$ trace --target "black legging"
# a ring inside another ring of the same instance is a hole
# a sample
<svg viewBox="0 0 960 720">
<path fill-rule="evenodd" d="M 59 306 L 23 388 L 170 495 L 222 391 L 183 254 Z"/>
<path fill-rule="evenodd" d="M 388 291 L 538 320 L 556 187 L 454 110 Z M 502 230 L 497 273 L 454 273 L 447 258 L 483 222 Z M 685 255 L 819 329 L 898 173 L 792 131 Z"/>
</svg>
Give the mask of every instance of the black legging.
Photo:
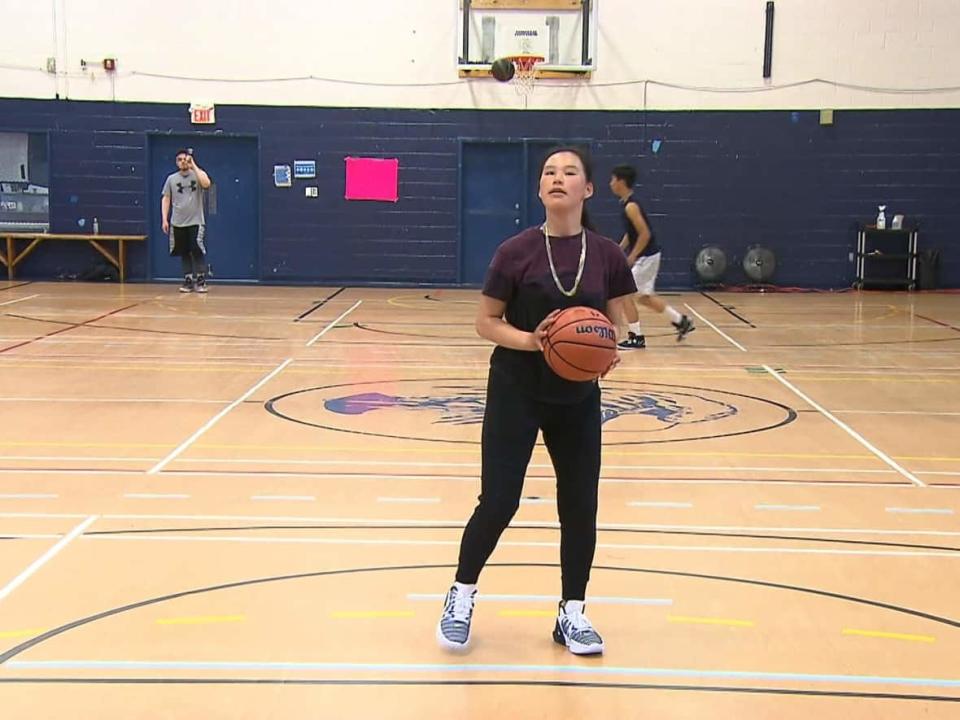
<svg viewBox="0 0 960 720">
<path fill-rule="evenodd" d="M 541 402 L 532 398 L 499 371 L 492 369 L 489 376 L 482 434 L 482 472 L 479 502 L 463 533 L 456 580 L 462 583 L 475 584 L 482 569 L 519 506 L 524 477 L 540 429 L 557 476 L 557 502 L 561 531 L 562 599 L 584 600 L 596 543 L 596 523 L 601 442 L 600 390 L 596 385 L 586 400 L 570 405 Z"/>
</svg>

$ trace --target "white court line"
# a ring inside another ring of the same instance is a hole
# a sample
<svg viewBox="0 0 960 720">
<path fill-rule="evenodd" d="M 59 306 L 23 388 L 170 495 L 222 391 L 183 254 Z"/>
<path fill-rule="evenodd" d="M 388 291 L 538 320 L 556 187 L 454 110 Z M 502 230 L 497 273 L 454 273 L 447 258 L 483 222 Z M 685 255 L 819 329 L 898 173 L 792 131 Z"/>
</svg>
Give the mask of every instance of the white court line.
<svg viewBox="0 0 960 720">
<path fill-rule="evenodd" d="M 44 493 L 9 493 L 5 494 L 0 494 L 0 500 L 5 499 L 54 499 L 60 497 L 56 494 Z"/>
<path fill-rule="evenodd" d="M 359 306 L 362 302 L 362 300 L 358 300 L 357 302 L 326 326 L 309 341 L 307 342 L 306 347 L 310 347 L 327 332 Z"/>
<path fill-rule="evenodd" d="M 950 508 L 914 508 L 892 507 L 888 507 L 884 509 L 889 513 L 916 514 L 933 514 L 952 515 L 954 514 L 954 510 Z"/>
<path fill-rule="evenodd" d="M 337 526 L 364 526 L 386 528 L 393 526 L 427 526 L 446 525 L 457 531 L 465 526 L 464 518 L 451 519 L 395 518 L 359 518 L 299 516 L 165 514 L 101 514 L 103 520 L 157 520 L 282 522 L 327 524 Z M 925 536 L 960 537 L 960 531 L 866 528 L 714 525 L 629 523 L 598 523 L 598 530 L 633 530 L 744 532 L 799 533 L 821 534 L 826 533 L 862 535 Z M 69 517 L 84 517 L 79 515 L 35 513 L 0 513 L 0 517 L 58 518 Z M 559 529 L 558 521 L 524 521 L 522 525 L 529 527 Z"/>
<path fill-rule="evenodd" d="M 694 504 L 686 502 L 666 502 L 644 501 L 633 501 L 627 503 L 629 507 L 636 507 L 663 508 L 692 508 Z"/>
<path fill-rule="evenodd" d="M 12 669 L 37 670 L 65 669 L 94 671 L 117 670 L 126 672 L 150 670 L 167 671 L 272 671 L 287 674 L 293 671 L 331 673 L 354 672 L 370 672 L 417 673 L 434 672 L 447 674 L 468 673 L 473 677 L 496 673 L 536 674 L 551 673 L 569 676 L 587 675 L 709 679 L 714 682 L 721 680 L 859 685 L 899 685 L 913 687 L 960 688 L 960 679 L 941 678 L 824 674 L 721 669 L 602 666 L 594 663 L 563 665 L 452 663 L 349 663 L 274 661 L 152 660 L 55 659 L 51 660 L 10 660 L 5 664 Z"/>
<path fill-rule="evenodd" d="M 0 512 L 0 518 L 22 518 L 45 519 L 75 519 L 88 517 L 86 515 L 75 513 L 40 513 L 18 512 Z"/>
<path fill-rule="evenodd" d="M 97 520 L 98 516 L 92 514 L 79 524 L 58 542 L 50 548 L 0 590 L 0 600 L 4 599 L 58 553 Z"/>
<path fill-rule="evenodd" d="M 446 526 L 451 530 L 461 530 L 465 524 L 464 519 L 410 519 L 356 518 L 286 515 L 234 515 L 147 513 L 135 514 L 125 513 L 121 514 L 103 514 L 98 517 L 103 520 L 161 520 L 245 522 L 278 522 L 324 524 L 335 526 L 360 526 L 381 529 L 408 526 Z M 823 527 L 764 526 L 627 523 L 598 523 L 598 530 L 710 531 L 721 532 L 751 532 L 867 535 L 960 537 L 960 531 L 905 529 Z M 65 519 L 73 519 L 87 517 L 83 514 L 69 513 L 0 512 L 0 518 Z M 525 527 L 559 529 L 558 521 L 522 521 Z"/>
<path fill-rule="evenodd" d="M 133 499 L 188 499 L 192 496 L 188 494 L 174 493 L 125 493 L 122 497 Z"/>
<path fill-rule="evenodd" d="M 88 463 L 93 462 L 136 462 L 136 461 L 153 463 L 157 461 L 158 457 L 137 457 L 133 456 L 125 457 L 120 456 L 114 457 L 92 456 L 63 456 L 41 455 L 4 455 L 2 460 L 15 461 L 45 461 L 49 462 L 60 461 L 80 461 Z M 61 468 L 61 470 L 66 470 L 69 468 Z"/>
<path fill-rule="evenodd" d="M 603 604 L 624 605 L 664 606 L 673 606 L 673 600 L 664 598 L 645 598 L 606 596 L 595 596 L 591 595 L 586 598 L 589 605 Z M 523 602 L 543 602 L 556 603 L 559 597 L 550 595 L 496 594 L 478 593 L 478 597 L 484 601 Z M 426 594 L 408 593 L 407 600 L 414 601 L 442 602 L 445 598 L 445 594 Z"/>
<path fill-rule="evenodd" d="M 148 370 L 157 365 L 170 366 L 184 366 L 188 368 L 199 365 L 208 366 L 224 365 L 228 366 L 261 367 L 272 367 L 273 363 L 260 360 L 250 356 L 213 355 L 191 360 L 186 360 L 145 354 L 113 356 L 92 355 L 86 354 L 42 356 L 31 355 L 18 357 L 14 356 L 3 356 L 3 360 L 12 362 L 15 357 L 17 362 L 29 360 L 29 364 L 38 365 L 51 364 L 58 365 L 81 359 L 84 364 L 103 365 L 144 365 Z M 10 338 L 0 338 L 5 340 Z"/>
<path fill-rule="evenodd" d="M 873 410 L 834 410 L 833 412 L 837 414 L 863 414 L 886 415 L 911 415 L 934 416 L 960 416 L 960 412 L 915 411 L 895 411 Z"/>
<path fill-rule="evenodd" d="M 36 294 L 4 302 L 0 302 L 0 306 L 4 306 L 13 304 L 21 302 L 35 298 L 39 296 L 39 294 Z"/>
<path fill-rule="evenodd" d="M 413 475 L 395 476 L 376 474 L 325 473 L 319 474 L 289 472 L 271 473 L 270 478 L 329 480 L 337 479 L 411 481 L 426 480 L 450 482 L 476 482 L 476 477 L 468 475 Z M 736 478 L 727 479 L 615 478 L 600 478 L 601 484 L 672 485 L 721 485 L 744 486 L 761 485 L 769 488 L 771 481 L 767 479 L 747 480 Z M 17 475 L 112 476 L 142 476 L 146 473 L 142 470 L 77 469 L 0 468 L 0 475 L 13 474 Z M 898 484 L 845 481 L 789 481 L 779 480 L 775 486 L 883 488 L 910 487 L 906 483 Z M 163 475 L 173 477 L 209 477 L 264 478 L 264 473 L 259 471 L 202 471 L 165 471 Z M 527 477 L 526 482 L 538 482 L 555 483 L 555 477 Z M 960 485 L 956 486 L 934 486 L 944 490 L 960 489 Z M 730 468 L 727 472 L 735 472 L 737 468 Z M 659 468 L 666 470 L 674 470 L 677 468 Z M 848 472 L 871 472 L 867 471 L 844 471 Z M 872 471 L 893 473 L 893 471 Z"/>
<path fill-rule="evenodd" d="M 232 403 L 224 408 L 166 457 L 149 470 L 147 474 L 155 474 L 159 472 L 186 449 L 196 440 L 233 409 L 240 404 L 290 364 L 294 359 L 289 358 L 284 361 Z"/>
<path fill-rule="evenodd" d="M 685 307 L 697 317 L 725 339 L 743 352 L 747 352 L 746 348 L 721 330 L 715 325 L 688 304 L 684 303 Z"/>
<path fill-rule="evenodd" d="M 197 404 L 225 404 L 231 402 L 228 400 L 210 400 L 186 398 L 182 399 L 158 398 L 52 398 L 30 397 L 0 397 L 0 402 L 4 402 L 62 403 L 174 403 Z"/>
<path fill-rule="evenodd" d="M 376 501 L 380 503 L 398 503 L 421 504 L 431 504 L 440 503 L 441 499 L 438 497 L 377 497 Z"/>
<path fill-rule="evenodd" d="M 790 511 L 813 512 L 820 511 L 820 506 L 814 505 L 800 505 L 778 504 L 758 504 L 754 506 L 754 510 L 769 511 Z"/>
<path fill-rule="evenodd" d="M 310 495 L 255 495 L 250 497 L 251 500 L 256 501 L 315 501 L 317 497 Z"/>
<path fill-rule="evenodd" d="M 854 439 L 873 453 L 882 461 L 919 487 L 927 486 L 911 473 L 902 467 L 891 458 L 869 442 L 845 423 L 837 418 L 832 414 L 767 365 L 761 366 L 775 379 L 788 388 L 848 434 Z"/>
<path fill-rule="evenodd" d="M 81 476 L 92 475 L 136 475 L 143 476 L 144 470 L 84 470 L 62 469 L 9 468 L 1 468 L 0 474 L 37 474 L 60 475 L 77 475 Z"/>
<path fill-rule="evenodd" d="M 442 462 L 391 460 L 308 459 L 258 458 L 219 458 L 191 457 L 189 461 L 201 464 L 224 464 L 333 466 L 359 467 L 370 466 L 429 468 L 481 468 L 481 462 Z M 641 464 L 617 465 L 604 463 L 601 468 L 601 472 L 616 470 L 680 470 L 687 471 L 704 470 L 712 472 L 743 472 L 748 471 L 765 472 L 780 471 L 789 472 L 895 474 L 893 470 L 843 467 L 837 468 L 765 466 L 669 465 L 645 465 Z M 527 468 L 553 470 L 553 464 L 531 462 Z M 55 456 L 43 456 L 47 460 L 62 459 Z M 115 458 L 104 458 L 99 459 L 130 459 L 121 457 Z"/>
<path fill-rule="evenodd" d="M 443 540 L 415 540 L 407 538 L 373 538 L 369 539 L 345 538 L 237 536 L 177 535 L 112 534 L 83 536 L 83 540 L 149 542 L 183 542 L 261 544 L 299 544 L 377 546 L 439 546 L 458 547 L 461 541 L 457 539 Z M 644 544 L 597 543 L 597 549 L 649 551 L 689 552 L 783 554 L 882 557 L 942 557 L 960 560 L 960 553 L 936 551 L 917 551 L 845 550 L 817 548 L 721 546 L 670 545 L 650 543 Z M 519 541 L 501 540 L 497 547 L 559 548 L 559 541 Z"/>
</svg>

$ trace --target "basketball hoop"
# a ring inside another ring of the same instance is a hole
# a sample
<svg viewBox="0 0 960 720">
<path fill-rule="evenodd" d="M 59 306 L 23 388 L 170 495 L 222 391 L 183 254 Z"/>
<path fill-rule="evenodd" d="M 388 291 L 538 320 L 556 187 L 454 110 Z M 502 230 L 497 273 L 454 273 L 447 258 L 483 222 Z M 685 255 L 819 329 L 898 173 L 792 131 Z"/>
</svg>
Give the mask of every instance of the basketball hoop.
<svg viewBox="0 0 960 720">
<path fill-rule="evenodd" d="M 536 65 L 544 60 L 543 56 L 528 54 L 518 54 L 505 57 L 512 62 L 515 69 L 514 77 L 512 79 L 516 92 L 521 96 L 525 98 L 533 91 L 536 77 Z"/>
</svg>

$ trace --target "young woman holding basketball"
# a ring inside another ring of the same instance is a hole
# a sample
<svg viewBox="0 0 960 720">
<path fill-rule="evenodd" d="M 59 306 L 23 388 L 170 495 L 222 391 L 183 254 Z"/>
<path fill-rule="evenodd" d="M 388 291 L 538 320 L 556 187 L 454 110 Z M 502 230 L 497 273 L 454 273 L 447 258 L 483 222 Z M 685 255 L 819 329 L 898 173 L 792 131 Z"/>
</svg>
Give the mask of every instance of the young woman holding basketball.
<svg viewBox="0 0 960 720">
<path fill-rule="evenodd" d="M 575 654 L 601 654 L 604 642 L 583 613 L 586 588 L 594 555 L 601 446 L 600 388 L 596 381 L 573 382 L 562 379 L 548 368 L 541 351 L 556 312 L 570 306 L 588 306 L 618 320 L 621 301 L 637 291 L 622 253 L 614 242 L 590 230 L 583 204 L 594 192 L 589 161 L 581 149 L 562 147 L 549 151 L 540 170 L 539 194 L 547 219 L 542 226 L 530 228 L 500 244 L 488 270 L 476 318 L 476 333 L 497 345 L 491 358 L 482 435 L 481 496 L 462 536 L 456 581 L 447 594 L 437 630 L 437 641 L 448 650 L 467 648 L 478 577 L 503 532 L 518 509 L 525 473 L 540 430 L 557 475 L 557 501 L 561 532 L 562 599 L 552 637 Z"/>
</svg>

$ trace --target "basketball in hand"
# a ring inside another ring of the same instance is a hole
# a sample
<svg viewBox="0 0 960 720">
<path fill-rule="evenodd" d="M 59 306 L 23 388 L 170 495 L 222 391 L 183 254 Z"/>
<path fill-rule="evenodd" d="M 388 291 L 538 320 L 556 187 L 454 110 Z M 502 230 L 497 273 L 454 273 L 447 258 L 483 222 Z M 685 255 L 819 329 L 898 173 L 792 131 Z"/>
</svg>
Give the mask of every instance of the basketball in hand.
<svg viewBox="0 0 960 720">
<path fill-rule="evenodd" d="M 612 365 L 617 353 L 615 328 L 603 313 L 588 307 L 578 306 L 561 310 L 548 330 L 544 344 L 544 356 L 549 367 L 558 375 L 566 380 L 583 382 L 597 379 Z"/>
</svg>

